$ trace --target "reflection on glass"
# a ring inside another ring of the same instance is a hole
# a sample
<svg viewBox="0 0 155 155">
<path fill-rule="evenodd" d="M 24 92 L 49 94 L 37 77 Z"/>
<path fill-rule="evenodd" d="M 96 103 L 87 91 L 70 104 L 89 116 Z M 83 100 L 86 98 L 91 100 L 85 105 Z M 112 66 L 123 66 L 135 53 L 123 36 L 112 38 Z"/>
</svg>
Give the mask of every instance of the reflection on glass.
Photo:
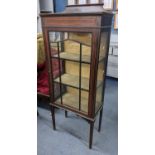
<svg viewBox="0 0 155 155">
<path fill-rule="evenodd" d="M 99 0 L 90 0 L 91 5 L 92 4 L 99 3 Z"/>
<path fill-rule="evenodd" d="M 79 0 L 78 4 L 86 4 L 86 0 Z"/>
<path fill-rule="evenodd" d="M 104 0 L 104 3 L 103 8 L 105 9 L 109 9 L 107 10 L 111 9 L 112 11 L 113 7 L 114 0 Z"/>
<path fill-rule="evenodd" d="M 77 0 L 68 0 L 68 5 L 75 5 L 76 4 L 75 1 Z"/>
<path fill-rule="evenodd" d="M 100 49 L 98 65 L 97 78 L 96 93 L 96 99 L 95 112 L 97 112 L 102 104 L 103 100 L 103 86 L 105 70 L 104 62 L 107 50 L 107 44 L 108 32 L 102 32 L 101 34 Z"/>
<path fill-rule="evenodd" d="M 49 35 L 50 44 L 51 50 L 52 62 L 53 72 L 54 70 L 53 79 L 55 87 L 54 88 L 54 92 L 59 92 L 54 97 L 56 103 L 59 104 L 63 104 L 63 106 L 65 106 L 78 110 L 87 114 L 88 112 L 88 103 L 89 89 L 90 71 L 91 49 L 91 43 L 92 37 L 91 33 L 63 32 L 50 32 Z"/>
</svg>

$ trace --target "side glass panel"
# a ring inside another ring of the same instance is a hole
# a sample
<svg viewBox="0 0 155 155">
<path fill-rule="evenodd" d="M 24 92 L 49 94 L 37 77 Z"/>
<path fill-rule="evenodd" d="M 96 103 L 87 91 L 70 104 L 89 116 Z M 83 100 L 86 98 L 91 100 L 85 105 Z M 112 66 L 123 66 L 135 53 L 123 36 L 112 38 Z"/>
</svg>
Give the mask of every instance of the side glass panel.
<svg viewBox="0 0 155 155">
<path fill-rule="evenodd" d="M 106 54 L 107 51 L 108 53 L 107 49 L 107 45 L 108 33 L 110 32 L 103 31 L 101 34 L 100 48 L 98 62 L 97 80 L 96 91 L 96 99 L 95 112 L 97 112 L 103 103 L 103 86 L 105 70 L 105 60 L 107 52 Z"/>
<path fill-rule="evenodd" d="M 88 113 L 88 102 L 89 90 L 90 70 L 91 50 L 91 46 L 92 34 L 90 33 L 68 32 L 50 32 L 49 35 L 51 53 L 52 69 L 53 76 L 54 92 L 54 99 L 56 104 L 60 104 L 64 106 L 66 106 L 75 110 L 80 111 L 86 114 Z"/>
</svg>

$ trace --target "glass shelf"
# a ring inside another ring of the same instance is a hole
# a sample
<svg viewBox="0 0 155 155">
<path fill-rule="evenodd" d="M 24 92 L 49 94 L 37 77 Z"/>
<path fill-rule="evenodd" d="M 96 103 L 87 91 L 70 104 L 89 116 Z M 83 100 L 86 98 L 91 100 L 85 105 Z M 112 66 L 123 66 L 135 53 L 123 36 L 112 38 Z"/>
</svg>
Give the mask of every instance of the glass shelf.
<svg viewBox="0 0 155 155">
<path fill-rule="evenodd" d="M 53 42 L 50 44 L 51 48 L 53 47 L 57 47 L 57 44 L 60 43 L 65 43 L 66 41 L 70 41 L 80 44 L 81 42 L 81 44 L 86 46 L 91 47 L 91 43 L 89 43 L 84 40 L 83 41 L 79 40 L 80 41 L 73 39 L 65 39 L 61 41 L 57 41 Z"/>
<path fill-rule="evenodd" d="M 65 85 L 71 86 L 77 88 L 79 88 L 79 76 L 72 75 L 70 74 L 65 74 L 61 75 L 61 83 Z M 81 76 L 81 89 L 88 91 L 89 89 L 89 79 L 87 78 L 82 78 Z M 60 78 L 59 77 L 54 80 L 54 81 L 60 83 Z"/>
<path fill-rule="evenodd" d="M 60 55 L 60 59 L 68 60 L 73 61 L 79 62 L 80 60 L 80 55 L 78 54 L 66 52 L 61 52 Z M 88 55 L 82 55 L 82 61 L 81 59 L 82 63 L 90 63 L 90 61 L 91 57 Z M 55 54 L 51 57 L 55 58 L 58 58 L 58 54 Z M 101 61 L 105 58 L 102 56 L 101 56 L 99 57 L 99 61 Z"/>
<path fill-rule="evenodd" d="M 72 87 L 80 89 L 79 88 L 79 76 L 77 76 L 69 74 L 64 74 L 62 75 L 61 76 L 61 82 L 62 84 L 67 85 Z M 81 89 L 88 91 L 89 91 L 89 79 L 84 77 L 81 77 Z M 54 80 L 54 81 L 60 83 L 60 78 L 59 77 Z M 102 83 L 102 81 L 98 81 L 97 84 L 98 82 L 98 88 Z"/>
<path fill-rule="evenodd" d="M 71 107 L 78 109 L 79 109 L 79 95 L 72 94 L 67 92 L 68 93 L 66 93 L 63 95 L 62 96 L 63 105 Z M 83 97 L 81 97 L 81 111 L 85 112 L 86 114 L 88 111 L 88 99 Z M 61 97 L 59 98 L 55 101 L 57 104 L 61 104 Z"/>
<path fill-rule="evenodd" d="M 66 93 L 62 95 L 62 104 L 71 108 L 79 109 L 79 95 L 68 93 L 70 92 L 66 92 Z M 82 97 L 81 98 L 81 111 L 87 113 L 88 113 L 88 98 Z M 97 110 L 98 110 L 100 106 L 99 102 L 96 102 L 95 108 L 97 112 Z M 61 97 L 59 97 L 55 102 L 55 103 L 60 104 L 61 104 Z"/>
<path fill-rule="evenodd" d="M 66 52 L 62 52 L 61 54 L 60 52 L 60 59 L 62 59 L 74 61 L 78 61 L 79 63 L 80 59 L 80 55 L 78 54 L 70 53 Z M 86 55 L 82 55 L 82 60 L 81 61 L 86 63 L 90 63 L 90 56 Z M 56 54 L 52 56 L 55 58 L 58 58 L 58 54 Z"/>
</svg>

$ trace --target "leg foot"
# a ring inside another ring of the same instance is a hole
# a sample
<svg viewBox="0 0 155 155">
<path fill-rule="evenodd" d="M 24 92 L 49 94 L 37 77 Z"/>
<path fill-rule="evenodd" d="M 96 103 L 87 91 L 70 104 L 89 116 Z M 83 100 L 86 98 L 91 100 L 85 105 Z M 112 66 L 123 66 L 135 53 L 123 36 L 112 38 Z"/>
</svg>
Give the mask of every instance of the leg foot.
<svg viewBox="0 0 155 155">
<path fill-rule="evenodd" d="M 55 109 L 52 105 L 51 109 L 52 115 L 53 128 L 53 130 L 56 130 L 55 119 Z"/>
<path fill-rule="evenodd" d="M 67 113 L 68 114 L 66 110 L 65 111 L 65 115 L 66 119 L 68 117 Z"/>
<path fill-rule="evenodd" d="M 98 132 L 100 132 L 101 128 L 102 120 L 103 108 L 100 110 L 99 123 Z"/>
<path fill-rule="evenodd" d="M 89 142 L 89 149 L 91 149 L 92 148 L 93 136 L 94 122 L 90 121 L 90 129 Z"/>
</svg>

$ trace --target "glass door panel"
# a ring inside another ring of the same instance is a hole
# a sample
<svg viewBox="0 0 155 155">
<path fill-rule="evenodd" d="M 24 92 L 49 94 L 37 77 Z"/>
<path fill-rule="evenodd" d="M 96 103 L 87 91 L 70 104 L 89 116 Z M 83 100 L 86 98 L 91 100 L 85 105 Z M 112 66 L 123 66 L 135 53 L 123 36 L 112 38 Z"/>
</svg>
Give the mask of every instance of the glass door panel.
<svg viewBox="0 0 155 155">
<path fill-rule="evenodd" d="M 56 104 L 61 104 L 62 106 L 66 106 L 68 107 L 87 114 L 88 112 L 88 107 L 89 85 L 90 77 L 91 45 L 91 41 L 92 37 L 91 33 L 68 32 L 50 32 L 49 34 L 50 46 L 51 55 L 53 80 L 54 88 L 54 100 Z"/>
<path fill-rule="evenodd" d="M 101 34 L 100 48 L 98 62 L 97 80 L 96 91 L 96 99 L 95 112 L 97 112 L 103 103 L 103 86 L 105 71 L 105 58 L 107 53 L 105 52 L 108 52 L 107 46 L 108 32 L 104 31 Z"/>
</svg>

